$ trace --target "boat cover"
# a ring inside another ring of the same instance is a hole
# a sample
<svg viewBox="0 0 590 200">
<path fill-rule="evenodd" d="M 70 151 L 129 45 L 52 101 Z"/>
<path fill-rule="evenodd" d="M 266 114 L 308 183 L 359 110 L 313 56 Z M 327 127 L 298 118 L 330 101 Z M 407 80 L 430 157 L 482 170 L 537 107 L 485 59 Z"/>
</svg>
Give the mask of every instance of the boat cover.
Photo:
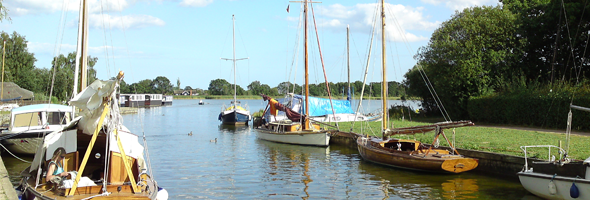
<svg viewBox="0 0 590 200">
<path fill-rule="evenodd" d="M 318 116 L 322 116 L 330 114 L 333 114 L 332 108 L 330 105 L 330 99 L 321 98 L 315 97 L 309 97 L 310 112 L 309 116 L 313 117 Z M 332 100 L 332 104 L 334 108 L 334 114 L 355 114 L 351 107 L 350 101 L 346 100 Z M 293 94 L 294 99 L 299 99 L 303 102 L 305 101 L 305 96 Z M 301 105 L 303 112 L 301 113 L 305 113 L 305 107 L 304 102 L 302 106 Z"/>
</svg>

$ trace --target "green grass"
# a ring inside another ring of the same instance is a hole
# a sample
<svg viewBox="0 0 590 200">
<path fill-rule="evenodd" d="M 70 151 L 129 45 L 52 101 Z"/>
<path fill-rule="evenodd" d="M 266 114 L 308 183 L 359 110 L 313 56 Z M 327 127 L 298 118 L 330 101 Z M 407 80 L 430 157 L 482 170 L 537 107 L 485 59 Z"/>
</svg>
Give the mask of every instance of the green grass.
<svg viewBox="0 0 590 200">
<path fill-rule="evenodd" d="M 457 148 L 476 150 L 510 155 L 525 156 L 519 146 L 536 145 L 552 145 L 559 146 L 559 141 L 562 141 L 562 148 L 566 148 L 566 141 L 565 133 L 554 133 L 500 128 L 480 127 L 471 126 L 454 129 L 456 134 L 455 139 Z M 576 159 L 586 159 L 590 154 L 590 137 L 586 136 L 571 135 L 569 157 Z M 366 122 L 360 123 L 358 122 L 354 125 L 353 132 L 377 136 L 381 136 L 381 122 Z M 434 138 L 434 132 L 429 132 L 424 134 L 406 135 L 402 135 L 396 136 L 396 138 L 409 139 L 415 139 L 422 142 L 431 144 Z M 426 125 L 431 123 L 394 120 L 391 124 L 398 128 L 414 126 Z M 541 158 L 547 158 L 547 149 L 537 148 L 535 149 L 527 149 L 530 155 Z M 349 131 L 352 123 L 339 123 L 340 130 L 345 131 Z M 453 129 L 445 129 L 445 135 L 452 141 Z M 440 146 L 449 146 L 441 135 L 440 140 Z"/>
</svg>

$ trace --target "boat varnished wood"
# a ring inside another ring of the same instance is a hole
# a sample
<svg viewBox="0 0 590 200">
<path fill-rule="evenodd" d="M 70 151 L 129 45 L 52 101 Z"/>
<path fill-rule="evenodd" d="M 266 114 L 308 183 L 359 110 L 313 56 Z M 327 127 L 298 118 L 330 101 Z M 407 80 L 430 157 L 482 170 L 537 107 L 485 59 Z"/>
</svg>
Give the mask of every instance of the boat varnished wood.
<svg viewBox="0 0 590 200">
<path fill-rule="evenodd" d="M 448 150 L 436 149 L 430 149 L 423 145 L 419 141 L 409 140 L 402 140 L 392 139 L 384 141 L 373 137 L 369 138 L 359 137 L 357 141 L 358 150 L 363 159 L 376 163 L 393 167 L 421 171 L 440 173 L 459 173 L 471 170 L 477 167 L 478 163 L 478 159 L 468 158 L 459 155 L 451 155 Z M 398 151 L 397 143 L 402 144 Z"/>
</svg>

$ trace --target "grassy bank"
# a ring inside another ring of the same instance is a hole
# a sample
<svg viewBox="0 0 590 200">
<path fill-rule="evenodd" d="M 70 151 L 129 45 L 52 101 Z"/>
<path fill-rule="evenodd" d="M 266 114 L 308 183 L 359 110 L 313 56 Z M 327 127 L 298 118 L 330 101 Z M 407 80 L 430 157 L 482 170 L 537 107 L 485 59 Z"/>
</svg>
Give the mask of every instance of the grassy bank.
<svg viewBox="0 0 590 200">
<path fill-rule="evenodd" d="M 553 145 L 558 146 L 560 139 L 565 150 L 565 133 L 554 133 L 511 129 L 483 127 L 473 127 L 456 128 L 456 144 L 457 148 L 492 152 L 511 155 L 525 156 L 519 146 L 534 145 Z M 582 160 L 587 158 L 590 154 L 590 137 L 586 136 L 571 135 L 570 151 L 569 156 L 573 158 Z M 356 123 L 353 128 L 353 132 L 377 136 L 381 136 L 381 122 L 363 122 L 362 128 L 360 123 Z M 424 134 L 408 135 L 400 135 L 396 138 L 411 139 L 415 139 L 422 142 L 431 144 L 434 138 L 434 132 L 429 132 Z M 405 127 L 425 125 L 430 123 L 414 122 L 396 120 L 391 123 L 395 127 Z M 541 158 L 547 158 L 547 149 L 527 149 L 530 155 Z M 349 131 L 352 123 L 339 123 L 341 131 Z M 453 129 L 448 129 L 444 132 L 451 141 Z M 440 146 L 448 146 L 443 137 L 440 137 Z"/>
</svg>

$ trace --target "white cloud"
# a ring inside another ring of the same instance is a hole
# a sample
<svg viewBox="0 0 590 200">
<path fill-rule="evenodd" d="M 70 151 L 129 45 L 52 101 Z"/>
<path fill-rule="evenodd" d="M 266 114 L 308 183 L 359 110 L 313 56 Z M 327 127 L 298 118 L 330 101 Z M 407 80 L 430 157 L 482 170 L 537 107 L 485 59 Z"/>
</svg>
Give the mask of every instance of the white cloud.
<svg viewBox="0 0 590 200">
<path fill-rule="evenodd" d="M 354 6 L 347 7 L 340 4 L 335 4 L 325 7 L 318 7 L 315 13 L 321 18 L 317 19 L 319 26 L 325 27 L 336 30 L 344 30 L 347 25 L 350 25 L 351 30 L 371 30 L 374 24 L 375 18 L 378 28 L 380 21 L 376 12 L 379 10 L 377 4 L 358 4 Z M 429 37 L 419 36 L 406 31 L 414 30 L 421 31 L 425 30 L 429 31 L 434 29 L 439 26 L 440 22 L 436 21 L 434 22 L 428 21 L 422 12 L 423 8 L 415 8 L 410 6 L 386 4 L 386 31 L 388 39 L 394 41 L 403 41 L 403 38 L 411 42 L 428 40 Z"/>
<path fill-rule="evenodd" d="M 80 5 L 80 0 L 13 0 L 11 1 L 5 1 L 3 5 L 10 9 L 10 15 L 18 16 L 29 15 L 46 14 L 50 14 L 55 12 L 68 11 L 73 11 L 78 12 Z M 88 3 L 89 12 L 92 13 L 106 12 L 115 11 L 121 11 L 129 7 L 136 0 L 89 0 Z"/>
<path fill-rule="evenodd" d="M 464 9 L 468 7 L 490 5 L 494 6 L 498 4 L 498 0 L 420 0 L 424 3 L 434 5 L 438 5 L 442 3 L 444 3 L 445 7 L 449 8 L 449 9 L 462 11 Z"/>
<path fill-rule="evenodd" d="M 132 29 L 143 28 L 153 26 L 164 26 L 165 22 L 159 18 L 147 15 L 129 15 L 118 17 L 120 16 L 113 16 L 106 14 L 101 15 L 97 14 L 92 14 L 89 18 L 89 23 L 94 28 L 102 29 L 103 25 L 108 28 L 110 27 L 116 29 Z"/>
<path fill-rule="evenodd" d="M 182 6 L 189 7 L 204 7 L 214 2 L 212 1 L 214 0 L 181 0 L 183 1 L 179 4 Z"/>
</svg>

